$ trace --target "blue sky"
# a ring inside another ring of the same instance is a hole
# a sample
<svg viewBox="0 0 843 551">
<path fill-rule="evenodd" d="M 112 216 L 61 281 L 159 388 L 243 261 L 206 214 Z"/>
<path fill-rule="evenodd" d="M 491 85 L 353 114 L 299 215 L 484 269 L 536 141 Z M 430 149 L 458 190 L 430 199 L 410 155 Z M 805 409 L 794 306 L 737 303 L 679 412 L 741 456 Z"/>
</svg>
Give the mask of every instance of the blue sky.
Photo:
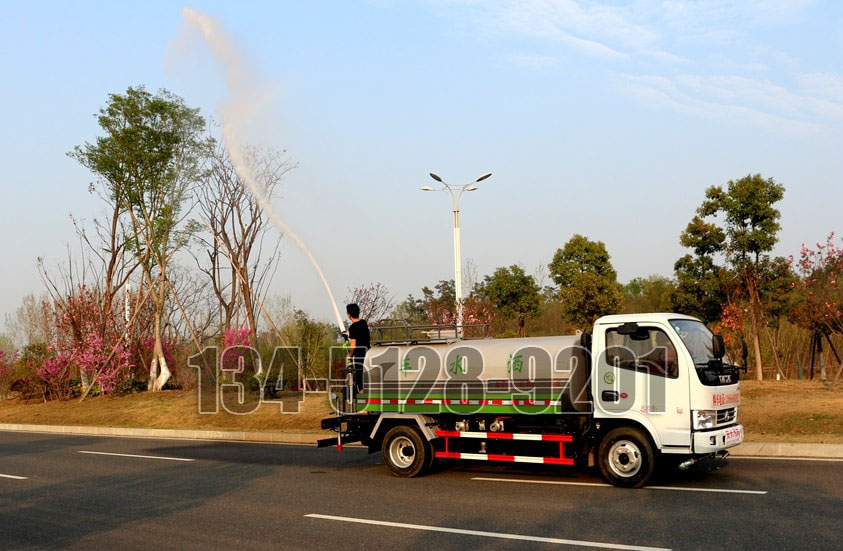
<svg viewBox="0 0 843 551">
<path fill-rule="evenodd" d="M 707 187 L 758 172 L 786 185 L 778 255 L 797 254 L 801 243 L 821 241 L 830 230 L 843 235 L 843 3 L 788 0 L 730 2 L 646 1 L 380 1 L 360 2 L 195 2 L 189 5 L 218 19 L 274 91 L 260 138 L 266 145 L 285 150 L 299 166 L 286 180 L 276 206 L 314 250 L 340 300 L 349 286 L 380 280 L 400 297 L 452 275 L 450 213 L 446 196 L 419 192 L 433 170 L 452 183 L 464 183 L 488 171 L 494 175 L 462 202 L 463 254 L 483 273 L 518 262 L 531 273 L 575 232 L 606 242 L 621 281 L 653 273 L 671 275 L 674 262 L 683 252 L 677 241 Z M 6 270 L 0 312 L 12 312 L 24 294 L 43 290 L 35 265 L 36 256 L 55 266 L 75 244 L 69 214 L 88 220 L 102 213 L 102 204 L 85 190 L 93 177 L 64 154 L 98 133 L 93 115 L 109 94 L 139 84 L 170 89 L 210 116 L 227 97 L 219 71 L 200 45 L 172 46 L 182 30 L 181 4 L 173 2 L 3 2 L 0 23 L 0 102 L 3 112 L 0 224 Z M 283 262 L 271 289 L 326 319 L 331 311 L 314 275 L 293 243 L 283 244 Z"/>
</svg>

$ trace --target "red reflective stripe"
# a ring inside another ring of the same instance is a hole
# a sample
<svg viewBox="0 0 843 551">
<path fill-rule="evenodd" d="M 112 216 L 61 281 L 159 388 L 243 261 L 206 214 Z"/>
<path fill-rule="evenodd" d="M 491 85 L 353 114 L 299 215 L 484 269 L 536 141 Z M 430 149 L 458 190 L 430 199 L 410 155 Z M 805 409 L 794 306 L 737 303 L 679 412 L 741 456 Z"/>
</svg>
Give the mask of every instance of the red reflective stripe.
<svg viewBox="0 0 843 551">
<path fill-rule="evenodd" d="M 505 439 L 512 440 L 515 436 L 511 433 L 486 433 L 486 437 L 490 439 Z"/>
<path fill-rule="evenodd" d="M 566 465 L 573 465 L 575 460 L 568 458 L 551 458 L 547 457 L 543 459 L 543 463 L 547 464 Z"/>
<path fill-rule="evenodd" d="M 371 400 L 366 400 L 366 404 L 369 405 L 377 405 L 381 404 L 381 400 L 377 399 L 369 399 Z"/>
<path fill-rule="evenodd" d="M 452 459 L 460 459 L 460 453 L 454 452 L 435 452 L 435 458 Z"/>
<path fill-rule="evenodd" d="M 390 405 L 398 405 L 399 401 L 400 400 L 394 399 L 390 400 L 389 401 Z"/>
<path fill-rule="evenodd" d="M 495 405 L 502 405 L 502 400 L 492 400 L 492 404 Z"/>
<path fill-rule="evenodd" d="M 548 434 L 542 434 L 542 440 L 546 441 L 569 442 L 573 441 L 572 435 Z"/>
<path fill-rule="evenodd" d="M 422 401 L 424 402 L 422 403 L 427 404 L 433 404 L 434 402 L 434 401 L 430 399 L 426 399 Z"/>
<path fill-rule="evenodd" d="M 502 455 L 488 454 L 487 456 L 489 461 L 513 462 L 515 461 L 515 456 L 511 455 Z"/>
<path fill-rule="evenodd" d="M 454 431 L 450 431 L 438 430 L 436 431 L 435 432 L 435 436 L 438 437 L 458 437 L 460 436 L 460 432 Z"/>
<path fill-rule="evenodd" d="M 414 405 L 416 402 L 417 401 L 413 399 L 409 399 L 405 402 L 409 405 Z"/>
</svg>

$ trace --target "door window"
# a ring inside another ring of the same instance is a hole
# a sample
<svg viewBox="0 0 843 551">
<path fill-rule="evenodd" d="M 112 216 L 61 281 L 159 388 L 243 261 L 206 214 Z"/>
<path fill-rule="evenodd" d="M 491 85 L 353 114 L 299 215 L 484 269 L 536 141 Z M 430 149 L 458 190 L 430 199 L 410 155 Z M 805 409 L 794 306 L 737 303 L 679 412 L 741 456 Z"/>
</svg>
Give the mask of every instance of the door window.
<svg viewBox="0 0 843 551">
<path fill-rule="evenodd" d="M 640 327 L 636 333 L 623 335 L 619 333 L 617 328 L 606 330 L 606 361 L 609 365 L 657 376 L 672 378 L 678 378 L 678 363 L 676 350 L 666 333 L 659 328 L 651 327 Z"/>
</svg>

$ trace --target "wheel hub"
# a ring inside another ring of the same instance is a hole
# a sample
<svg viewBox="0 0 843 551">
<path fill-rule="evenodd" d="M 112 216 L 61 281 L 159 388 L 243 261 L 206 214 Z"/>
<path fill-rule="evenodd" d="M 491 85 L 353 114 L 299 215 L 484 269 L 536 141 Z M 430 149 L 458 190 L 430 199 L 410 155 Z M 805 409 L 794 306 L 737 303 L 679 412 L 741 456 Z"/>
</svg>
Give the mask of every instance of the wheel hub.
<svg viewBox="0 0 843 551">
<path fill-rule="evenodd" d="M 628 440 L 619 440 L 612 445 L 609 451 L 608 464 L 613 473 L 618 476 L 627 478 L 636 475 L 641 468 L 642 460 L 641 451 L 636 443 Z"/>
<path fill-rule="evenodd" d="M 393 439 L 389 446 L 389 455 L 390 459 L 394 465 L 402 469 L 410 467 L 414 460 L 416 453 L 415 447 L 412 441 L 408 437 L 400 436 Z"/>
</svg>

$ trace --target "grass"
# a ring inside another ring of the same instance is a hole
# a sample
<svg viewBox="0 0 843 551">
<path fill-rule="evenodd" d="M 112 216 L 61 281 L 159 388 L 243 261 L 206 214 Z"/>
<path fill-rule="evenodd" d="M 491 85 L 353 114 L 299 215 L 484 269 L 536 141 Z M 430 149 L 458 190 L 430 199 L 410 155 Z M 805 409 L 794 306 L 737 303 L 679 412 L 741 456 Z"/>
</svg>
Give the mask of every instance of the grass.
<svg viewBox="0 0 843 551">
<path fill-rule="evenodd" d="M 826 385 L 817 381 L 806 381 L 791 380 L 782 382 L 770 381 L 745 381 L 741 383 L 742 397 L 739 419 L 745 427 L 747 440 L 769 442 L 802 442 L 843 443 L 843 384 L 838 384 L 834 391 L 828 391 Z"/>
<path fill-rule="evenodd" d="M 87 399 L 80 403 L 77 399 L 63 402 L 53 401 L 47 403 L 31 401 L 27 404 L 18 399 L 0 401 L 0 423 L 151 428 L 250 431 L 319 432 L 319 420 L 331 413 L 325 394 L 310 395 L 301 406 L 299 414 L 280 414 L 280 406 L 276 404 L 264 404 L 251 414 L 235 415 L 222 410 L 216 414 L 199 414 L 196 391 L 166 391 L 157 393 L 140 393 L 117 397 L 100 396 Z"/>
<path fill-rule="evenodd" d="M 198 414 L 196 391 L 169 391 L 158 393 L 141 393 L 118 397 L 93 397 L 81 403 L 77 401 L 38 403 L 31 401 L 27 404 L 17 399 L 0 401 L 0 423 L 121 427 L 253 431 L 319 432 L 319 420 L 331 413 L 325 394 L 309 395 L 297 415 L 280 415 L 278 405 L 265 404 L 249 415 L 236 415 L 223 411 L 214 415 Z M 760 442 L 800 442 L 843 443 L 843 384 L 831 392 L 819 381 L 766 381 L 762 382 L 744 381 L 742 385 L 742 401 L 739 420 L 746 427 L 746 440 Z"/>
</svg>

